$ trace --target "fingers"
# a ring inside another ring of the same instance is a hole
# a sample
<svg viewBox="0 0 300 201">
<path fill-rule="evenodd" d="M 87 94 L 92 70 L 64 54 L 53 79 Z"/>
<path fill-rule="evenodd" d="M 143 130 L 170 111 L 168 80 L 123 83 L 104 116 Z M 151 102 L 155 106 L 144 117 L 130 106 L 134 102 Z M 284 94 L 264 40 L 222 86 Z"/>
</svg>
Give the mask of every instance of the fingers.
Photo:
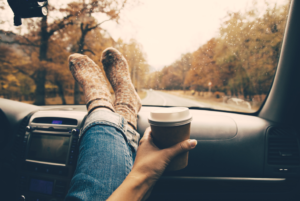
<svg viewBox="0 0 300 201">
<path fill-rule="evenodd" d="M 179 154 L 190 150 L 195 148 L 197 144 L 197 140 L 192 139 L 188 139 L 188 140 L 183 141 L 171 147 L 166 149 L 168 153 L 170 158 L 172 158 Z"/>
<path fill-rule="evenodd" d="M 188 151 L 195 148 L 197 144 L 197 140 L 192 139 L 188 139 L 188 140 L 183 141 L 169 148 L 163 149 L 165 153 L 163 153 L 167 155 L 167 158 L 171 159 L 177 155 L 184 152 Z M 151 143 L 149 144 L 153 144 L 152 142 L 151 129 L 149 126 L 145 131 L 143 136 L 139 143 L 140 145 L 145 141 L 147 141 Z M 153 146 L 155 146 L 154 144 Z"/>
<path fill-rule="evenodd" d="M 148 140 L 152 139 L 151 138 L 151 128 L 149 127 L 145 130 L 144 134 L 139 143 L 139 145 L 143 143 L 143 141 Z"/>
<path fill-rule="evenodd" d="M 143 138 L 148 139 L 150 136 L 151 138 L 151 128 L 149 127 L 145 130 Z"/>
<path fill-rule="evenodd" d="M 149 140 L 151 137 L 151 129 L 149 126 L 145 131 L 143 136 L 142 139 L 147 140 Z"/>
</svg>

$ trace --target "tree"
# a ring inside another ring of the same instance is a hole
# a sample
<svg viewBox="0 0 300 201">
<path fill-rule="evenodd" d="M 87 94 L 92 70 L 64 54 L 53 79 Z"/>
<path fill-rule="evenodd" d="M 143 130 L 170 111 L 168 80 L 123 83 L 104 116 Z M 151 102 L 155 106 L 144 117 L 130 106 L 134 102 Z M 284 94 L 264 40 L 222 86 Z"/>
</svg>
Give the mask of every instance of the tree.
<svg viewBox="0 0 300 201">
<path fill-rule="evenodd" d="M 162 69 L 159 73 L 148 75 L 149 86 L 168 89 L 182 89 L 189 88 L 198 91 L 208 91 L 208 82 L 212 82 L 212 91 L 222 91 L 226 94 L 230 93 L 233 97 L 243 95 L 245 99 L 251 100 L 256 95 L 267 94 L 272 82 L 278 61 L 288 9 L 288 4 L 278 7 L 269 7 L 264 13 L 260 14 L 254 3 L 252 8 L 248 9 L 245 13 L 239 12 L 228 12 L 223 21 L 220 28 L 220 37 L 211 39 L 206 43 L 201 46 L 194 52 L 190 53 L 186 58 L 191 65 L 189 66 L 183 64 L 184 59 L 183 57 Z M 155 86 L 155 79 L 160 83 L 160 87 Z M 159 74 L 160 77 L 153 78 Z"/>
<path fill-rule="evenodd" d="M 237 92 L 243 93 L 245 99 L 249 98 L 251 100 L 254 94 L 266 94 L 268 91 L 272 81 L 278 61 L 282 38 L 285 25 L 285 21 L 288 9 L 288 4 L 279 8 L 275 6 L 271 9 L 270 6 L 261 18 L 256 8 L 252 8 L 243 14 L 239 13 L 228 13 L 227 20 L 222 25 L 220 31 L 222 44 L 217 48 L 220 50 L 218 54 L 217 63 L 223 67 L 234 67 L 235 74 L 228 80 L 232 93 L 237 94 Z"/>
<path fill-rule="evenodd" d="M 161 89 L 161 81 L 162 73 L 160 71 L 156 71 L 154 72 L 153 72 L 147 75 L 146 78 L 147 82 L 146 80 L 146 88 L 158 90 L 159 89 Z"/>
<path fill-rule="evenodd" d="M 20 71 L 33 79 L 36 85 L 35 94 L 35 104 L 40 105 L 45 105 L 45 85 L 47 81 L 47 77 L 53 80 L 50 81 L 58 86 L 63 103 L 67 102 L 63 98 L 62 84 L 67 80 L 61 78 L 65 76 L 58 76 L 65 73 L 57 67 L 60 62 L 55 61 L 53 55 L 53 51 L 49 51 L 50 41 L 55 43 L 57 45 L 66 43 L 59 39 L 55 35 L 62 35 L 65 41 L 69 36 L 62 33 L 57 33 L 61 30 L 64 30 L 71 25 L 75 28 L 79 29 L 81 34 L 79 36 L 77 31 L 78 38 L 75 38 L 78 42 L 71 47 L 67 51 L 83 53 L 87 52 L 95 54 L 91 48 L 87 46 L 86 38 L 91 31 L 96 30 L 100 31 L 103 23 L 110 20 L 118 21 L 120 16 L 120 12 L 128 0 L 121 1 L 115 0 L 108 0 L 100 1 L 92 0 L 87 3 L 83 2 L 71 2 L 66 9 L 59 9 L 60 13 L 65 13 L 65 17 L 54 17 L 51 13 L 58 12 L 57 8 L 51 6 L 51 1 L 48 7 L 50 12 L 49 16 L 47 16 L 43 17 L 40 22 L 30 19 L 25 21 L 28 25 L 28 34 L 22 36 L 18 36 L 15 41 L 0 41 L 10 44 L 18 44 L 23 46 L 30 47 L 33 52 L 38 52 L 38 59 L 36 59 L 36 53 L 34 59 L 30 59 L 35 62 L 32 66 L 28 65 L 18 66 Z M 79 95 L 78 84 L 75 87 L 75 104 L 79 104 Z M 106 16 L 102 21 L 99 22 L 92 16 L 97 13 L 102 13 L 101 17 Z M 66 48 L 61 46 L 60 51 L 66 52 Z M 55 18 L 51 22 L 47 19 L 50 17 Z M 57 44 L 52 38 L 56 38 Z M 71 45 L 66 44 L 68 48 Z M 64 59 L 66 60 L 67 56 L 65 55 Z M 47 76 L 49 72 L 51 74 Z M 53 48 L 57 50 L 58 48 Z"/>
<path fill-rule="evenodd" d="M 220 72 L 215 60 L 215 48 L 217 44 L 217 40 L 213 38 L 206 43 L 193 53 L 193 58 L 191 67 L 185 80 L 185 85 L 190 85 L 191 88 L 197 91 L 201 91 L 208 90 L 208 83 L 211 82 L 214 89 L 215 88 L 221 87 L 220 78 Z"/>
<path fill-rule="evenodd" d="M 33 59 L 31 59 L 32 65 L 28 63 L 18 66 L 19 71 L 30 77 L 34 80 L 36 86 L 35 93 L 35 100 L 34 104 L 41 105 L 45 105 L 45 90 L 46 76 L 48 71 L 51 66 L 51 62 L 48 57 L 49 39 L 59 30 L 64 28 L 69 25 L 73 23 L 71 18 L 72 16 L 68 15 L 61 19 L 57 18 L 52 23 L 48 24 L 48 16 L 42 17 L 40 23 L 36 20 L 28 19 L 28 33 L 22 36 L 20 35 L 16 37 L 14 41 L 0 41 L 8 44 L 17 44 L 22 46 L 31 47 L 26 49 L 30 50 L 29 54 L 33 54 L 35 55 Z M 50 12 L 57 10 L 50 5 L 48 7 Z M 36 58 L 36 54 L 32 52 L 38 52 L 38 58 Z"/>
<path fill-rule="evenodd" d="M 145 83 L 145 77 L 149 70 L 149 66 L 147 62 L 145 53 L 143 51 L 142 47 L 136 40 L 132 39 L 130 40 L 128 44 L 124 43 L 121 39 L 119 39 L 116 44 L 116 48 L 122 53 L 128 62 L 130 74 L 133 83 L 137 91 L 141 90 L 144 87 Z"/>
<path fill-rule="evenodd" d="M 101 29 L 102 24 L 108 21 L 113 21 L 118 22 L 120 15 L 121 10 L 123 9 L 127 2 L 127 0 L 121 0 L 123 1 L 115 0 L 105 0 L 101 1 L 95 0 L 91 0 L 87 2 L 84 0 L 81 2 L 74 2 L 70 3 L 66 9 L 60 9 L 63 11 L 67 12 L 68 14 L 76 17 L 75 25 L 80 28 L 80 36 L 77 43 L 77 53 L 82 53 L 89 52 L 95 54 L 87 45 L 85 41 L 86 37 L 88 33 L 95 29 Z M 80 100 L 80 95 L 79 86 L 77 82 L 75 82 L 74 91 L 74 104 L 79 104 Z M 101 16 L 104 16 L 102 20 L 98 21 L 92 16 L 96 14 L 101 14 Z"/>
<path fill-rule="evenodd" d="M 52 35 L 57 31 L 64 28 L 66 25 L 71 24 L 74 22 L 70 21 L 71 16 L 68 16 L 64 18 L 63 19 L 53 23 L 49 28 L 47 20 L 48 16 L 44 16 L 41 21 L 40 39 L 39 48 L 39 60 L 41 65 L 38 68 L 34 73 L 35 74 L 31 75 L 34 79 L 36 86 L 36 94 L 35 92 L 36 97 L 35 102 L 34 104 L 39 105 L 44 105 L 45 103 L 45 87 L 47 71 L 47 68 L 51 66 L 51 64 L 46 65 L 48 64 L 45 62 L 49 61 L 47 53 L 48 53 L 49 44 L 49 40 Z"/>
<path fill-rule="evenodd" d="M 177 89 L 181 89 L 185 90 L 188 85 L 185 85 L 185 79 L 189 70 L 190 70 L 193 58 L 191 53 L 185 53 L 187 54 L 182 54 L 180 59 L 177 60 L 170 65 L 163 68 L 160 73 L 156 72 L 151 73 L 148 77 L 147 80 L 147 86 L 148 88 L 161 89 L 167 89 L 172 90 Z"/>
<path fill-rule="evenodd" d="M 2 95 L 4 95 L 4 89 L 8 88 L 10 86 L 16 86 L 19 84 L 17 79 L 14 77 L 15 70 L 13 67 L 13 66 L 18 64 L 19 62 L 20 55 L 19 55 L 11 48 L 7 46 L 3 45 L 1 45 L 0 48 L 0 85 L 1 83 L 0 90 Z"/>
</svg>

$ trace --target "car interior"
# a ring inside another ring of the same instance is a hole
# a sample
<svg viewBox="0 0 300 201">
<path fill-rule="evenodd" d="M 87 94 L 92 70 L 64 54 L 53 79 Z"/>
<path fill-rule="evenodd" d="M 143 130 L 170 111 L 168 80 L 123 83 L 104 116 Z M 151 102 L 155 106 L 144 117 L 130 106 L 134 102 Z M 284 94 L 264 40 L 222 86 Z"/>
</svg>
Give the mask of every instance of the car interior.
<svg viewBox="0 0 300 201">
<path fill-rule="evenodd" d="M 270 91 L 259 110 L 254 113 L 245 113 L 204 108 L 190 107 L 192 118 L 190 139 L 195 139 L 199 142 L 195 149 L 189 152 L 188 166 L 182 170 L 164 173 L 155 186 L 148 200 L 283 200 L 287 201 L 300 200 L 300 130 L 297 125 L 300 121 L 300 81 L 299 77 L 300 73 L 300 25 L 300 1 L 292 0 L 290 6 L 282 47 L 276 72 Z M 85 105 L 51 105 L 41 106 L 0 98 L 0 178 L 1 200 L 63 200 L 68 191 L 69 185 L 76 166 L 76 161 L 78 154 L 78 141 L 80 137 L 80 130 L 87 112 Z M 142 136 L 145 130 L 149 125 L 148 119 L 150 112 L 163 106 L 143 105 L 138 115 L 138 126 L 137 130 Z M 43 154 L 45 145 L 52 147 L 54 154 Z"/>
</svg>

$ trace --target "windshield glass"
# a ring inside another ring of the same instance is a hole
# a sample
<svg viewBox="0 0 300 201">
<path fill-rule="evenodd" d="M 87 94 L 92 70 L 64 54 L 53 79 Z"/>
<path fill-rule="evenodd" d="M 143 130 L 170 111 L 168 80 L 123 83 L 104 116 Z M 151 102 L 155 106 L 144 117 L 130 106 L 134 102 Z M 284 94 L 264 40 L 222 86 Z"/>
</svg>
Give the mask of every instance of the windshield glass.
<svg viewBox="0 0 300 201">
<path fill-rule="evenodd" d="M 69 70 L 67 58 L 71 53 L 79 53 L 87 55 L 92 59 L 102 68 L 100 60 L 101 54 L 104 49 L 111 46 L 117 48 L 129 62 L 131 79 L 144 105 L 202 107 L 215 109 L 252 113 L 258 110 L 269 92 L 274 76 L 279 58 L 290 1 L 284 0 L 267 0 L 263 1 L 243 0 L 212 0 L 208 1 L 188 0 L 107 0 L 100 1 L 92 0 L 69 0 L 63 1 L 49 0 L 47 5 L 39 4 L 45 7 L 41 12 L 48 15 L 43 17 L 27 18 L 21 19 L 22 26 L 14 26 L 14 14 L 7 1 L 1 0 L 0 8 L 0 97 L 38 105 L 65 104 L 85 104 L 82 89 L 76 84 Z M 27 8 L 22 6 L 23 11 L 27 12 Z"/>
</svg>

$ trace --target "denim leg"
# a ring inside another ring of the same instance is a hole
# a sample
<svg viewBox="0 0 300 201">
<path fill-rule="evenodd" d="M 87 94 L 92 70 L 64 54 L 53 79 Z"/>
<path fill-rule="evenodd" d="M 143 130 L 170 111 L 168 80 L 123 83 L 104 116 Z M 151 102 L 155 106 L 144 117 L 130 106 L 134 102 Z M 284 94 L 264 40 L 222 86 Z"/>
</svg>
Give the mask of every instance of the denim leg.
<svg viewBox="0 0 300 201">
<path fill-rule="evenodd" d="M 95 113 L 91 118 L 87 118 L 84 128 L 86 128 L 81 138 L 79 150 L 79 156 L 76 169 L 72 179 L 69 191 L 65 200 L 106 200 L 124 180 L 131 170 L 135 157 L 135 149 L 128 143 L 124 133 L 125 129 L 126 123 L 122 117 L 117 121 L 112 120 L 115 118 L 110 118 L 111 121 L 102 121 L 100 116 L 117 115 L 113 113 L 109 114 L 97 114 L 99 120 L 95 121 Z"/>
</svg>

